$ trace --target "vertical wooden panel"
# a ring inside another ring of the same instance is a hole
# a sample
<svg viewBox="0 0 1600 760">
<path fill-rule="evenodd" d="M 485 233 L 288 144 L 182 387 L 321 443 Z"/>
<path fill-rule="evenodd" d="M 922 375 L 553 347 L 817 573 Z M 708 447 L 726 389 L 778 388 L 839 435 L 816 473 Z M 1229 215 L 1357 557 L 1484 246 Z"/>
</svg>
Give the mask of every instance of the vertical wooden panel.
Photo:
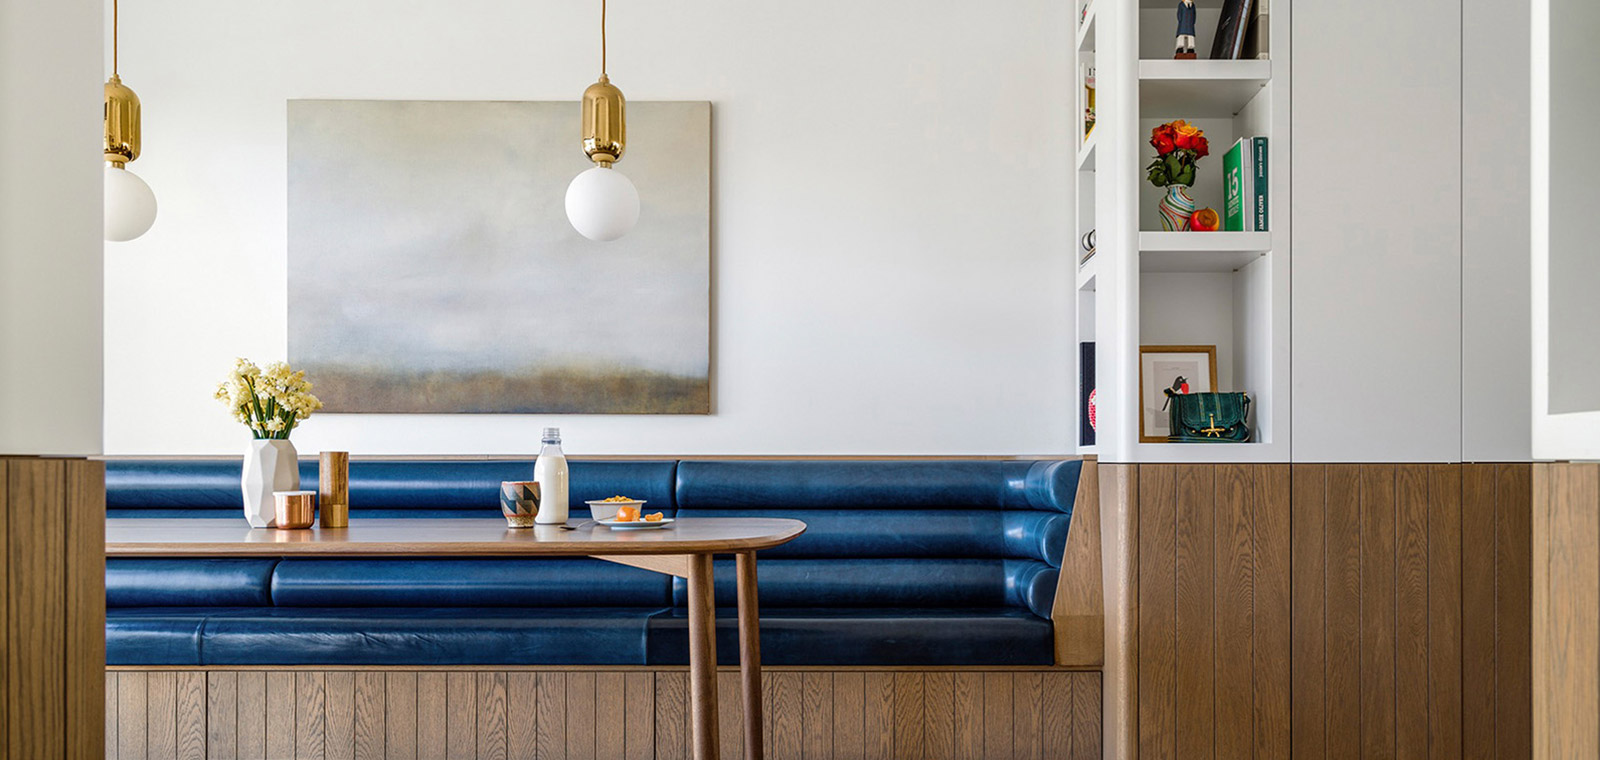
<svg viewBox="0 0 1600 760">
<path fill-rule="evenodd" d="M 719 745 L 721 757 L 725 759 L 743 757 L 744 751 L 742 713 L 742 695 L 740 675 L 737 671 L 719 671 L 717 681 L 717 690 L 719 702 Z M 763 686 L 764 695 L 766 690 Z"/>
<path fill-rule="evenodd" d="M 387 750 L 385 739 L 385 678 L 382 672 L 356 672 L 354 676 L 353 703 L 353 726 L 355 757 L 359 760 L 378 760 L 385 757 Z"/>
<path fill-rule="evenodd" d="M 184 671 L 176 673 L 176 757 L 182 760 L 203 760 L 206 756 L 207 732 L 207 674 L 199 671 Z"/>
<path fill-rule="evenodd" d="M 265 737 L 266 757 L 272 760 L 292 757 L 295 747 L 295 708 L 296 686 L 293 672 L 267 672 L 266 677 L 265 700 Z"/>
<path fill-rule="evenodd" d="M 870 760 L 888 760 L 894 756 L 895 688 L 893 673 L 869 672 L 863 675 L 864 703 L 863 726 L 865 742 L 865 756 Z M 770 744 L 768 755 L 772 756 Z M 769 702 L 769 717 L 772 709 Z"/>
<path fill-rule="evenodd" d="M 237 738 L 238 676 L 236 672 L 213 672 L 207 673 L 206 708 L 206 741 L 207 757 L 213 760 L 236 760 L 238 753 Z"/>
<path fill-rule="evenodd" d="M 914 672 L 900 672 L 895 674 L 894 735 L 895 757 L 908 760 L 915 760 L 924 757 L 925 746 L 923 730 L 924 718 L 924 683 L 923 674 Z"/>
<path fill-rule="evenodd" d="M 477 747 L 477 687 L 475 674 L 470 672 L 447 672 L 446 677 L 446 709 L 448 718 L 446 725 L 446 757 L 452 760 L 469 760 L 476 757 Z"/>
<path fill-rule="evenodd" d="M 295 715 L 296 745 L 296 757 L 302 759 L 323 760 L 325 743 L 325 682 L 323 673 L 309 671 L 296 673 L 296 687 L 297 693 Z"/>
<path fill-rule="evenodd" d="M 950 672 L 929 672 L 924 675 L 924 732 L 925 756 L 931 760 L 952 760 L 955 756 L 954 674 Z"/>
<path fill-rule="evenodd" d="M 625 682 L 620 672 L 602 672 L 596 674 L 595 720 L 596 742 L 596 756 L 600 758 L 620 758 L 625 750 L 625 737 L 619 722 L 626 722 L 629 712 L 624 701 Z"/>
<path fill-rule="evenodd" d="M 144 760 L 147 756 L 148 733 L 147 716 L 148 674 L 144 672 L 123 672 L 118 675 L 118 743 L 117 757 L 121 760 Z"/>
<path fill-rule="evenodd" d="M 237 747 L 239 760 L 263 760 L 266 756 L 266 674 L 259 671 L 246 671 L 238 673 Z M 129 674 L 124 673 L 122 677 L 125 681 Z"/>
<path fill-rule="evenodd" d="M 1551 736 L 1554 725 L 1551 701 L 1553 680 L 1553 653 L 1550 646 L 1553 632 L 1553 615 L 1556 609 L 1551 596 L 1554 591 L 1550 585 L 1551 509 L 1551 491 L 1554 465 L 1534 464 L 1532 468 L 1532 581 L 1533 585 L 1532 614 L 1535 627 L 1532 642 L 1532 683 L 1534 703 L 1533 758 L 1543 760 L 1551 758 Z"/>
<path fill-rule="evenodd" d="M 841 672 L 833 673 L 835 702 L 833 738 L 835 756 L 840 760 L 863 760 L 865 751 L 863 727 L 864 705 L 864 678 L 862 672 Z"/>
<path fill-rule="evenodd" d="M 448 724 L 449 718 L 446 674 L 441 672 L 422 672 L 417 675 L 416 728 L 418 757 L 430 760 L 445 757 L 447 753 Z"/>
<path fill-rule="evenodd" d="M 1292 484 L 1290 467 L 1285 465 L 1267 465 L 1253 468 L 1251 503 L 1256 545 L 1254 579 L 1255 604 L 1254 691 L 1254 750 L 1256 758 L 1288 758 L 1291 752 L 1291 707 L 1292 702 L 1291 665 L 1293 654 L 1291 623 L 1292 534 L 1291 515 Z M 1320 501 L 1311 506 L 1320 513 Z"/>
<path fill-rule="evenodd" d="M 385 748 L 387 760 L 413 760 L 418 757 L 417 736 L 417 673 L 396 671 L 385 673 Z"/>
<path fill-rule="evenodd" d="M 654 699 L 655 687 L 653 675 L 647 672 L 626 674 L 624 687 L 625 701 L 629 717 L 625 731 L 625 757 L 629 760 L 650 760 L 654 757 L 655 717 Z M 742 716 L 742 710 L 724 710 L 721 715 Z M 723 755 L 726 760 L 738 760 L 740 753 Z"/>
<path fill-rule="evenodd" d="M 1176 758 L 1211 757 L 1215 743 L 1216 720 L 1214 586 L 1216 571 L 1214 557 L 1215 467 L 1199 465 L 1185 465 L 1177 467 L 1175 492 L 1176 504 L 1176 579 L 1174 675 L 1176 690 L 1175 729 Z"/>
<path fill-rule="evenodd" d="M 62 462 L 65 470 L 64 539 L 65 558 L 61 576 L 66 589 L 64 669 L 65 709 L 64 720 L 66 760 L 85 760 L 100 757 L 106 741 L 101 734 L 104 722 L 100 713 L 104 704 L 105 623 L 104 554 L 105 498 L 104 462 L 70 459 Z M 0 737 L 6 734 L 4 723 L 0 721 Z M 7 539 L 0 532 L 0 544 Z M 194 748 L 179 746 L 191 753 Z M 0 630 L 6 621 L 0 617 Z M 0 568 L 6 566 L 0 557 Z"/>
<path fill-rule="evenodd" d="M 325 752 L 328 760 L 352 760 L 355 756 L 355 674 L 349 671 L 325 673 Z"/>
<path fill-rule="evenodd" d="M 1012 706 L 1013 691 L 1012 674 L 1004 672 L 984 673 L 983 694 L 984 758 L 1009 758 L 1012 754 L 1013 728 L 1012 723 Z"/>
<path fill-rule="evenodd" d="M 1041 756 L 1041 704 L 1043 697 L 1041 674 L 1034 672 L 1019 672 L 1012 675 L 1013 687 L 1013 722 L 1012 757 L 1016 760 L 1039 760 Z"/>
<path fill-rule="evenodd" d="M 687 674 L 682 672 L 657 672 L 655 678 L 656 692 L 655 696 L 656 756 L 657 760 L 686 760 L 688 739 L 686 734 L 687 690 Z M 541 760 L 547 756 L 543 754 L 543 722 L 541 722 Z M 541 699 L 545 693 L 541 684 Z"/>
<path fill-rule="evenodd" d="M 1463 614 L 1461 674 L 1462 694 L 1462 748 L 1464 758 L 1492 758 L 1495 744 L 1494 686 L 1495 628 L 1495 474 L 1493 465 L 1463 465 L 1461 473 L 1461 534 L 1462 560 L 1461 581 Z"/>
<path fill-rule="evenodd" d="M 802 755 L 807 760 L 831 760 L 833 753 L 833 709 L 832 674 L 824 672 L 805 672 L 802 676 Z M 731 757 L 739 757 L 737 753 Z"/>
<path fill-rule="evenodd" d="M 115 760 L 118 756 L 118 674 L 108 670 L 105 674 L 104 709 L 104 757 L 108 760 Z M 0 523 L 4 520 L 4 508 L 3 485 L 5 462 L 0 459 Z M 4 604 L 0 602 L 0 646 L 3 646 L 3 612 Z M 0 526 L 0 561 L 3 561 L 3 536 L 4 528 Z M 3 717 L 0 717 L 0 731 L 4 728 Z M 0 674 L 0 683 L 4 680 L 6 674 Z M 4 710 L 0 710 L 0 716 L 4 715 Z"/>
<path fill-rule="evenodd" d="M 1077 674 L 1064 672 L 1052 672 L 1044 674 L 1042 681 L 1041 712 L 1041 756 L 1049 760 L 1074 757 L 1072 742 L 1073 738 L 1074 697 L 1073 689 Z"/>
<path fill-rule="evenodd" d="M 1462 757 L 1462 532 L 1461 467 L 1437 464 L 1429 469 L 1429 633 L 1429 713 L 1430 757 L 1439 760 Z"/>
<path fill-rule="evenodd" d="M 7 501 L 5 538 L 7 543 L 5 577 L 8 625 L 4 662 L 6 695 L 0 706 L 6 714 L 4 739 L 11 758 L 53 758 L 65 755 L 64 703 L 66 671 L 63 656 L 66 614 L 65 529 L 66 465 L 62 460 L 36 459 L 11 459 L 8 464 L 4 496 Z"/>
<path fill-rule="evenodd" d="M 507 684 L 505 672 L 478 672 L 477 676 L 476 702 L 477 722 L 476 739 L 478 760 L 504 760 L 507 756 Z M 615 752 L 608 757 L 620 757 L 622 747 L 620 730 L 607 730 L 599 734 L 616 738 Z M 620 688 L 620 674 L 608 673 L 602 677 L 616 676 Z"/>
<path fill-rule="evenodd" d="M 1321 465 L 1297 465 L 1291 466 L 1292 500 L 1291 519 L 1292 541 L 1292 754 L 1300 758 L 1324 758 L 1327 748 L 1325 731 L 1326 717 L 1325 631 L 1326 621 L 1327 549 L 1325 535 L 1326 482 L 1327 468 Z"/>
<path fill-rule="evenodd" d="M 802 719 L 803 707 L 803 687 L 801 674 L 796 672 L 769 672 L 764 675 L 764 680 L 770 688 L 767 706 L 766 719 L 771 721 L 771 741 L 766 746 L 767 755 L 774 760 L 798 760 L 804 756 Z"/>
<path fill-rule="evenodd" d="M 1352 465 L 1333 465 L 1326 468 L 1325 539 L 1325 606 L 1325 723 L 1326 757 L 1331 758 L 1361 758 L 1361 701 L 1368 695 L 1363 693 L 1361 652 L 1362 616 L 1362 506 L 1360 498 L 1360 468 Z"/>
<path fill-rule="evenodd" d="M 1214 520 L 1212 552 L 1215 577 L 1213 590 L 1214 640 L 1215 653 L 1210 675 L 1214 686 L 1214 757 L 1250 757 L 1254 743 L 1254 693 L 1255 573 L 1256 553 L 1252 498 L 1253 468 L 1245 465 L 1223 465 L 1209 468 L 1214 474 Z"/>
<path fill-rule="evenodd" d="M 1361 468 L 1360 496 L 1361 502 L 1361 678 L 1362 690 L 1361 731 L 1363 754 L 1368 757 L 1392 757 L 1395 752 L 1395 632 L 1396 628 L 1395 589 L 1396 546 L 1395 539 L 1394 467 L 1390 465 L 1366 465 Z"/>
<path fill-rule="evenodd" d="M 1496 720 L 1497 757 L 1502 758 L 1530 757 L 1532 752 L 1531 642 L 1532 622 L 1530 599 L 1532 588 L 1531 557 L 1531 467 L 1525 464 L 1497 465 L 1496 512 L 1496 601 Z"/>
<path fill-rule="evenodd" d="M 982 673 L 965 671 L 956 673 L 954 677 L 955 751 L 958 760 L 981 760 L 984 756 L 984 735 L 983 712 L 984 681 Z"/>
<path fill-rule="evenodd" d="M 1175 488 L 1177 467 L 1170 465 L 1151 465 L 1139 467 L 1138 508 L 1138 530 L 1137 663 L 1138 672 L 1137 711 L 1138 757 L 1142 760 L 1172 760 L 1177 757 L 1175 742 L 1177 698 L 1174 675 L 1176 652 L 1176 501 Z"/>
<path fill-rule="evenodd" d="M 549 758 L 566 758 L 566 674 L 559 672 L 540 672 L 538 676 L 538 704 L 536 710 L 541 718 L 536 724 L 538 757 L 542 760 Z M 657 721 L 658 737 L 664 723 L 660 713 L 663 701 L 660 692 L 662 679 L 670 674 L 659 674 L 658 678 Z M 663 758 L 675 756 L 667 752 L 672 746 L 669 742 L 660 742 Z M 681 727 L 681 712 L 678 720 Z M 682 744 L 680 735 L 678 745 Z M 682 757 L 681 753 L 675 757 Z"/>
<path fill-rule="evenodd" d="M 8 528 L 10 509 L 10 499 L 7 486 L 8 460 L 0 456 L 0 760 L 10 758 L 9 732 L 9 699 L 11 672 L 8 665 L 10 646 L 9 641 L 11 625 L 9 618 L 10 585 L 7 576 L 11 571 Z M 115 753 L 107 752 L 107 758 L 115 757 Z"/>
<path fill-rule="evenodd" d="M 1395 560 L 1396 608 L 1395 656 L 1396 752 L 1398 757 L 1425 758 L 1429 756 L 1429 679 L 1428 512 L 1430 497 L 1427 465 L 1401 465 L 1395 471 L 1395 504 L 1396 556 Z"/>
<path fill-rule="evenodd" d="M 1073 718 L 1073 744 L 1072 757 L 1087 760 L 1093 760 L 1102 757 L 1103 739 L 1102 703 L 1103 681 L 1101 672 L 1074 673 L 1073 696 L 1074 701 Z"/>
<path fill-rule="evenodd" d="M 1600 566 L 1597 562 L 1597 548 L 1600 544 L 1600 520 L 1596 517 L 1600 503 L 1600 467 L 1585 465 L 1550 465 L 1548 555 L 1548 593 L 1552 595 L 1549 618 L 1541 623 L 1548 638 L 1548 694 L 1539 695 L 1548 715 L 1549 758 L 1600 758 L 1600 727 L 1595 710 L 1600 703 L 1600 687 L 1595 676 L 1600 667 L 1600 610 L 1595 601 L 1600 598 Z"/>
<path fill-rule="evenodd" d="M 507 673 L 507 756 L 513 760 L 531 760 L 537 755 L 537 707 L 538 699 L 537 676 L 534 672 L 521 671 Z M 649 714 L 652 719 L 649 723 L 653 728 L 653 706 L 649 711 L 638 708 L 633 702 L 636 697 L 630 691 L 630 714 L 636 717 Z M 647 683 L 649 690 L 653 694 L 653 680 L 648 673 L 636 674 Z M 630 720 L 630 735 L 634 729 Z M 629 758 L 635 757 L 630 751 Z"/>
<path fill-rule="evenodd" d="M 176 756 L 177 746 L 176 727 L 177 723 L 176 704 L 176 673 L 169 671 L 151 671 L 147 675 L 146 729 L 147 733 L 146 756 L 154 760 L 165 760 Z"/>
<path fill-rule="evenodd" d="M 596 722 L 596 678 L 593 672 L 568 672 L 566 679 L 566 749 L 568 760 L 589 760 L 595 757 Z"/>
</svg>

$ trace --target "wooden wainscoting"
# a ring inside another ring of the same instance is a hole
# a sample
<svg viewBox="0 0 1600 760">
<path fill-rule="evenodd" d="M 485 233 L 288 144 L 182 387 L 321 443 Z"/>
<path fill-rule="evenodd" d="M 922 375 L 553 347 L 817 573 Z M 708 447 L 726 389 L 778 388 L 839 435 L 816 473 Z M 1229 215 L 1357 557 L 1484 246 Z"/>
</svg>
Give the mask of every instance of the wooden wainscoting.
<svg viewBox="0 0 1600 760">
<path fill-rule="evenodd" d="M 1534 465 L 1534 642 L 1533 708 L 1536 729 L 1533 757 L 1543 760 L 1600 756 L 1600 691 L 1596 675 L 1600 668 L 1600 464 L 1557 463 Z"/>
<path fill-rule="evenodd" d="M 496 758 L 613 758 L 677 760 L 690 758 L 685 669 L 568 669 L 525 670 L 111 670 L 106 673 L 105 757 L 121 760 L 180 758 Z M 824 758 L 930 758 L 1099 760 L 1101 756 L 1101 677 L 1099 672 L 1054 670 L 766 669 L 765 751 L 772 760 Z M 731 759 L 743 756 L 737 670 L 719 671 L 721 757 Z"/>
<path fill-rule="evenodd" d="M 1127 546 L 1108 548 L 1107 745 L 1128 748 L 1108 756 L 1150 758 L 1525 758 L 1531 755 L 1531 465 L 1398 465 L 1101 465 L 1106 535 L 1126 537 Z"/>
<path fill-rule="evenodd" d="M 82 760 L 99 756 L 101 745 L 99 711 L 102 698 L 101 664 L 104 660 L 104 464 L 83 459 L 0 457 L 0 758 L 62 758 Z"/>
</svg>

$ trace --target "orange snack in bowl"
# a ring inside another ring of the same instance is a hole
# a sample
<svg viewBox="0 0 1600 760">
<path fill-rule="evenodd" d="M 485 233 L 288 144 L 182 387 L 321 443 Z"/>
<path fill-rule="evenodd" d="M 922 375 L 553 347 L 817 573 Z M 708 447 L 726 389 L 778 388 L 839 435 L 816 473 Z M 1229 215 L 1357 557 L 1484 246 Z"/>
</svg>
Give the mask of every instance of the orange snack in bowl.
<svg viewBox="0 0 1600 760">
<path fill-rule="evenodd" d="M 634 522 L 639 520 L 639 507 L 636 505 L 625 505 L 619 507 L 616 515 L 614 519 L 618 522 Z"/>
<path fill-rule="evenodd" d="M 663 512 L 655 512 L 644 516 L 642 521 L 653 522 L 659 522 L 663 520 L 664 516 Z"/>
</svg>

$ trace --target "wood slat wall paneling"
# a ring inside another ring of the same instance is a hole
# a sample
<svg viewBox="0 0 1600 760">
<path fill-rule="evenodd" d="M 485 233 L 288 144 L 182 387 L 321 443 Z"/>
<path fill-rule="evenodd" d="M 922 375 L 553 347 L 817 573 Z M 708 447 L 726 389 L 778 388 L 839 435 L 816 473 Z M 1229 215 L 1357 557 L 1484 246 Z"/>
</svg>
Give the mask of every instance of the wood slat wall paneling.
<svg viewBox="0 0 1600 760">
<path fill-rule="evenodd" d="M 682 669 L 566 669 L 547 671 L 281 671 L 118 671 L 107 674 L 119 743 L 105 756 L 167 758 L 232 754 L 281 758 L 389 757 L 442 758 L 456 750 L 472 758 L 688 758 L 687 677 Z M 770 670 L 767 680 L 774 740 L 768 756 L 834 759 L 878 757 L 1099 760 L 1102 746 L 1100 673 L 1061 670 Z M 719 698 L 725 709 L 741 700 L 738 672 L 719 672 Z M 136 705 L 139 721 L 122 722 L 122 712 Z M 234 733 L 208 728 L 229 719 Z M 743 742 L 736 742 L 729 758 L 743 757 Z M 573 719 L 572 704 L 589 716 Z M 458 723 L 472 730 L 451 733 Z M 274 706 L 273 694 L 287 700 Z"/>
<path fill-rule="evenodd" d="M 1104 671 L 1102 708 L 1104 732 L 1102 738 L 1106 757 L 1135 757 L 1140 743 L 1139 717 L 1141 674 L 1138 652 L 1141 642 L 1140 577 L 1142 542 L 1139 522 L 1142 510 L 1139 483 L 1139 465 L 1110 465 L 1097 463 L 1103 564 L 1104 609 L 1106 618 Z"/>
<path fill-rule="evenodd" d="M 1176 757 L 1176 597 L 1176 465 L 1151 465 L 1140 467 L 1137 495 L 1139 531 L 1137 609 L 1138 671 L 1138 757 L 1142 760 L 1170 760 Z"/>
<path fill-rule="evenodd" d="M 1256 646 L 1253 650 L 1255 731 L 1253 741 L 1255 756 L 1259 758 L 1282 758 L 1291 755 L 1291 708 L 1293 690 L 1291 680 L 1292 643 L 1291 630 L 1292 602 L 1292 521 L 1291 517 L 1292 473 L 1288 467 L 1256 467 L 1251 483 L 1251 516 L 1255 545 L 1254 598 Z"/>
<path fill-rule="evenodd" d="M 1600 756 L 1600 685 L 1596 677 L 1600 664 L 1600 558 L 1600 464 L 1535 464 L 1533 533 L 1534 627 L 1533 718 L 1535 743 L 1534 757 L 1540 760 Z"/>
<path fill-rule="evenodd" d="M 1490 755 L 1478 754 L 1494 745 L 1494 667 L 1495 553 L 1495 473 L 1492 466 L 1467 467 L 1461 476 L 1463 562 L 1462 566 L 1463 614 L 1466 624 L 1462 636 L 1462 665 L 1463 747 L 1474 749 L 1473 756 L 1486 757 Z"/>
<path fill-rule="evenodd" d="M 1532 751 L 1532 660 L 1531 645 L 1533 630 L 1531 599 L 1532 591 L 1532 470 L 1527 465 L 1494 465 L 1498 471 L 1496 494 L 1496 679 L 1496 753 L 1499 758 L 1529 757 Z"/>
<path fill-rule="evenodd" d="M 1430 757 L 1440 760 L 1462 757 L 1462 629 L 1462 544 L 1461 475 L 1454 466 L 1437 465 L 1429 467 L 1429 555 L 1429 715 Z"/>
<path fill-rule="evenodd" d="M 1325 559 L 1328 553 L 1325 535 L 1326 467 L 1312 465 L 1294 465 L 1291 472 L 1293 513 L 1291 522 L 1292 560 L 1292 688 L 1292 754 L 1301 758 L 1323 758 L 1326 753 L 1326 658 L 1325 629 L 1327 617 Z"/>
</svg>

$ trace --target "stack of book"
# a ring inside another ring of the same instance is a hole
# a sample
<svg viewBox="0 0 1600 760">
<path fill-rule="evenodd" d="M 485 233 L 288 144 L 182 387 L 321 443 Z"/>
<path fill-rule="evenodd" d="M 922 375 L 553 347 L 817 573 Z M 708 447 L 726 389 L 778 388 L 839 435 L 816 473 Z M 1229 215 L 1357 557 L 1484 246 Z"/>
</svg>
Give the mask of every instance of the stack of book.
<svg viewBox="0 0 1600 760">
<path fill-rule="evenodd" d="M 1239 139 L 1224 155 L 1225 190 L 1224 205 L 1224 231 L 1268 231 L 1268 137 L 1257 136 Z"/>
</svg>

